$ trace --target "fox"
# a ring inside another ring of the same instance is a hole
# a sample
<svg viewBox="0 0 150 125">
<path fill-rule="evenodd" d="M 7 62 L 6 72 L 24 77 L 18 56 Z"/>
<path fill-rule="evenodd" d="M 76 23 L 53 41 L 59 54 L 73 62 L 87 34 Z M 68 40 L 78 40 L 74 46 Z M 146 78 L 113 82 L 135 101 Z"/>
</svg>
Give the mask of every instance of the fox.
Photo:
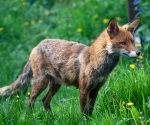
<svg viewBox="0 0 150 125">
<path fill-rule="evenodd" d="M 26 92 L 31 83 L 31 92 L 30 96 L 28 100 L 28 108 L 34 108 L 35 101 L 40 94 L 48 87 L 47 93 L 45 95 L 42 99 L 43 106 L 46 111 L 51 111 L 50 103 L 53 97 L 58 91 L 62 85 L 69 86 L 74 85 L 79 91 L 80 95 L 79 99 L 80 103 L 80 108 L 81 112 L 88 116 L 91 116 L 94 109 L 94 105 L 100 89 L 106 82 L 110 74 L 119 62 L 121 55 L 130 58 L 135 58 L 140 55 L 140 51 L 138 51 L 134 44 L 134 32 L 140 21 L 139 16 L 132 21 L 122 26 L 120 26 L 115 18 L 110 19 L 107 27 L 100 34 L 90 46 L 79 43 L 73 41 L 69 41 L 61 39 L 46 39 L 41 41 L 37 46 L 33 48 L 30 54 L 29 59 L 23 69 L 22 73 L 18 77 L 11 85 L 0 88 L 0 97 L 6 96 L 10 96 L 15 94 L 18 92 Z"/>
</svg>

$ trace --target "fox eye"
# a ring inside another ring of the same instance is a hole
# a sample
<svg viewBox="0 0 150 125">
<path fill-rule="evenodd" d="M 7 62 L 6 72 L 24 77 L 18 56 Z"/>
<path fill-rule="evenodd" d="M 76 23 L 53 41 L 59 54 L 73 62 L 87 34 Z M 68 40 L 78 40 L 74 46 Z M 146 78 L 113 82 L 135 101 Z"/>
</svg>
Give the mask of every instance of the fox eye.
<svg viewBox="0 0 150 125">
<path fill-rule="evenodd" d="M 122 45 L 126 45 L 126 42 L 121 42 Z"/>
</svg>

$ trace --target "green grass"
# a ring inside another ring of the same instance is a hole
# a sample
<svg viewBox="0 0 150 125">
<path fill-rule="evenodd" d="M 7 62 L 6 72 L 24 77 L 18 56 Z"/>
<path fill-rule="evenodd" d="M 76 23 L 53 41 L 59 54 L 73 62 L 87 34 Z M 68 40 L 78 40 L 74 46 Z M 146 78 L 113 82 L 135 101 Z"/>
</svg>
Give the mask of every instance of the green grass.
<svg viewBox="0 0 150 125">
<path fill-rule="evenodd" d="M 113 1 L 105 1 L 99 0 L 95 1 L 89 0 L 81 1 L 69 0 L 63 1 L 59 0 L 55 1 L 41 0 L 37 1 L 29 0 L 28 1 L 22 0 L 7 0 L 5 1 L 1 0 L 0 3 L 0 26 L 0 47 L 0 87 L 7 85 L 14 81 L 21 72 L 21 70 L 28 59 L 29 54 L 33 47 L 37 45 L 42 40 L 46 38 L 58 38 L 76 41 L 89 45 L 108 24 L 103 22 L 104 19 L 108 19 L 112 17 L 116 17 L 120 24 L 125 24 L 127 21 L 127 16 L 126 1 L 115 0 Z M 63 86 L 60 90 L 54 97 L 51 104 L 52 109 L 52 113 L 45 112 L 42 103 L 42 98 L 46 92 L 45 90 L 38 98 L 35 104 L 35 108 L 33 112 L 28 109 L 27 103 L 28 95 L 20 95 L 19 101 L 15 96 L 10 98 L 3 98 L 0 102 L 0 125 L 41 125 L 94 125 L 121 125 L 138 124 L 150 125 L 150 102 L 149 98 L 150 94 L 149 87 L 150 89 L 150 67 L 146 52 L 143 57 L 145 59 L 139 59 L 139 61 L 126 59 L 123 58 L 113 72 L 105 85 L 101 89 L 98 96 L 92 116 L 87 119 L 81 114 L 79 106 L 79 90 L 74 87 L 67 87 Z M 134 69 L 129 68 L 130 63 L 136 64 Z M 132 109 L 126 104 L 130 102 L 134 103 Z M 144 116 L 142 120 L 139 119 L 140 116 Z M 81 32 L 77 31 L 79 28 Z M 143 115 L 140 115 L 141 111 Z M 30 87 L 28 91 L 30 91 Z"/>
<path fill-rule="evenodd" d="M 111 124 L 117 125 L 121 124 L 126 125 L 134 123 L 135 121 L 132 119 L 135 117 L 138 119 L 136 122 L 141 122 L 137 117 L 141 116 L 138 114 L 143 111 L 143 118 L 144 116 L 143 122 L 148 122 L 147 125 L 149 124 L 148 120 L 150 116 L 149 107 L 149 102 L 148 98 L 150 94 L 149 90 L 150 86 L 149 64 L 145 64 L 143 69 L 133 69 L 125 68 L 125 66 L 118 66 L 109 78 L 108 82 L 104 85 L 100 91 L 95 105 L 95 109 L 92 116 L 87 120 L 81 115 L 79 108 L 79 91 L 73 87 L 65 87 L 63 86 L 60 90 L 54 97 L 51 104 L 52 108 L 52 113 L 48 113 L 44 111 L 42 104 L 42 98 L 46 92 L 43 92 L 36 102 L 34 111 L 32 112 L 28 109 L 26 101 L 28 97 L 26 94 L 25 96 L 21 95 L 18 101 L 16 97 L 8 98 L 5 102 L 5 98 L 1 102 L 0 107 L 0 114 L 1 123 L 8 124 L 21 124 L 19 125 L 26 124 L 52 124 L 57 125 L 62 124 L 60 125 L 73 124 L 102 124 L 100 125 L 106 124 L 110 125 Z M 138 115 L 132 116 L 130 108 L 125 104 L 123 107 L 123 102 L 127 103 L 132 101 L 136 110 L 134 113 Z M 7 74 L 3 74 L 4 76 Z"/>
</svg>

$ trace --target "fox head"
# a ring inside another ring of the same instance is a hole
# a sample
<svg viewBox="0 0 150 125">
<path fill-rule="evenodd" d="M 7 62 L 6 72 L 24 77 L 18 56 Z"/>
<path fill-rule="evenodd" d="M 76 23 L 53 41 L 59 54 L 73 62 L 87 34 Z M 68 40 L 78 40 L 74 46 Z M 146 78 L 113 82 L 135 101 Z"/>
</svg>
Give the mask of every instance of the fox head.
<svg viewBox="0 0 150 125">
<path fill-rule="evenodd" d="M 140 18 L 137 18 L 131 22 L 121 27 L 118 25 L 116 19 L 112 18 L 114 19 L 111 19 L 109 23 L 107 28 L 106 28 L 108 36 L 110 40 L 107 44 L 106 48 L 109 54 L 110 53 L 119 53 L 119 54 L 127 57 L 132 58 L 136 57 L 140 55 L 140 52 L 135 48 L 134 43 L 134 37 L 133 35 L 134 31 L 138 25 L 140 21 Z"/>
</svg>

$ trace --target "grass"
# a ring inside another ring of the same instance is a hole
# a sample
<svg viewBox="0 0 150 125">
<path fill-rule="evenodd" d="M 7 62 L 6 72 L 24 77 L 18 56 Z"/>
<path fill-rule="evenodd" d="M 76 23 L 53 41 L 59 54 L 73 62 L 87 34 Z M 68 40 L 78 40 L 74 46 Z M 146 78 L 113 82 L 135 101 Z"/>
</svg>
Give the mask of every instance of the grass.
<svg viewBox="0 0 150 125">
<path fill-rule="evenodd" d="M 123 125 L 135 123 L 134 116 L 137 120 L 136 123 L 142 122 L 139 120 L 140 112 L 143 112 L 143 122 L 149 124 L 148 120 L 150 116 L 149 108 L 149 102 L 148 98 L 150 94 L 149 88 L 150 86 L 149 72 L 149 64 L 144 66 L 148 68 L 138 69 L 129 69 L 119 65 L 112 74 L 108 81 L 103 87 L 100 91 L 95 105 L 95 109 L 92 116 L 87 120 L 81 115 L 79 108 L 79 94 L 78 90 L 73 87 L 65 87 L 63 86 L 53 99 L 51 104 L 52 108 L 52 113 L 48 113 L 44 111 L 41 100 L 45 92 L 43 92 L 41 96 L 37 99 L 33 113 L 28 109 L 26 101 L 28 97 L 27 95 L 20 95 L 19 101 L 16 97 L 8 98 L 6 101 L 4 98 L 0 105 L 0 114 L 1 123 L 8 124 L 21 124 L 19 125 L 26 124 L 52 124 L 56 125 L 63 124 L 61 125 L 72 124 L 103 124 L 115 124 L 119 125 L 119 124 Z M 126 105 L 130 102 L 134 103 L 133 107 L 135 108 L 134 114 L 138 114 L 138 115 L 132 116 L 131 110 L 130 106 Z M 125 103 L 123 107 L 124 101 Z"/>
<path fill-rule="evenodd" d="M 117 0 L 111 1 L 104 1 L 100 0 L 94 1 L 89 0 L 81 1 L 68 0 L 64 1 L 59 0 L 55 1 L 51 0 L 50 1 L 46 0 L 32 1 L 19 0 L 5 1 L 1 0 L 0 5 L 0 26 L 0 87 L 10 84 L 20 74 L 21 70 L 28 59 L 29 54 L 33 47 L 39 43 L 42 40 L 46 38 L 58 38 L 76 41 L 89 45 L 106 26 L 109 18 L 116 17 L 120 24 L 125 24 L 127 21 L 127 17 L 126 2 Z M 53 99 L 51 105 L 52 109 L 52 113 L 48 113 L 44 111 L 41 100 L 46 91 L 42 93 L 36 102 L 34 111 L 32 113 L 28 108 L 27 103 L 28 95 L 19 95 L 19 100 L 16 96 L 9 98 L 3 98 L 0 102 L 0 125 L 30 125 L 34 124 L 41 125 L 66 125 L 70 124 L 81 125 L 105 125 L 126 125 L 133 124 L 140 125 L 138 124 L 149 125 L 150 123 L 150 102 L 149 98 L 150 94 L 149 87 L 150 89 L 150 67 L 146 52 L 142 58 L 137 61 L 123 58 L 111 75 L 107 82 L 102 88 L 99 93 L 92 116 L 87 119 L 80 113 L 79 102 L 79 91 L 74 87 L 67 87 L 63 86 Z M 135 64 L 135 68 L 130 68 L 128 64 Z M 28 91 L 30 92 L 30 87 Z"/>
</svg>

